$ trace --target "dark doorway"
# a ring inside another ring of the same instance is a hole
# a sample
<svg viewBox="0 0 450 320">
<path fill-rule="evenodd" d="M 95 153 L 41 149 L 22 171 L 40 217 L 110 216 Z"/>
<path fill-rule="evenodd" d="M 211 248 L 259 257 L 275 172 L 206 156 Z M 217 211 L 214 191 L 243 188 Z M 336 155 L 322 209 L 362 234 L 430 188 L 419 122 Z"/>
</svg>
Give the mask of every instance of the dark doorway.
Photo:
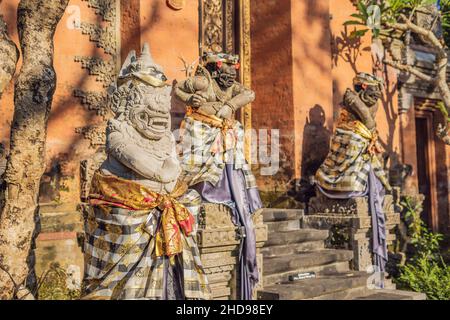
<svg viewBox="0 0 450 320">
<path fill-rule="evenodd" d="M 416 117 L 415 123 L 416 125 L 416 141 L 417 163 L 417 172 L 419 187 L 419 192 L 425 196 L 425 199 L 423 205 L 423 211 L 421 215 L 422 220 L 431 228 L 432 226 L 432 221 L 431 219 L 432 215 L 431 192 L 431 187 L 429 164 L 430 164 L 429 153 L 429 134 L 428 119 L 423 117 Z"/>
</svg>

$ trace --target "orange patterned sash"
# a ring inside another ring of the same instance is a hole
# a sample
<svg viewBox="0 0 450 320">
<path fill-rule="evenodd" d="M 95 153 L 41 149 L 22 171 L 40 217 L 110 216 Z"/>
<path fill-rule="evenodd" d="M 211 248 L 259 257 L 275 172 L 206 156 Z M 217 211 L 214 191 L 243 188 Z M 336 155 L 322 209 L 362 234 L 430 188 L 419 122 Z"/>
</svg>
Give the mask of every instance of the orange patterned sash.
<svg viewBox="0 0 450 320">
<path fill-rule="evenodd" d="M 161 224 L 158 228 L 155 238 L 156 243 L 155 256 L 172 256 L 181 253 L 183 249 L 181 234 L 181 230 L 187 237 L 192 232 L 195 221 L 190 211 L 175 199 L 185 193 L 187 187 L 179 183 L 171 194 L 165 195 L 154 192 L 144 186 L 132 181 L 113 176 L 102 175 L 99 171 L 96 171 L 93 177 L 89 199 L 89 203 L 93 206 L 109 206 L 123 208 L 129 210 L 151 210 L 158 208 L 162 211 Z"/>
</svg>

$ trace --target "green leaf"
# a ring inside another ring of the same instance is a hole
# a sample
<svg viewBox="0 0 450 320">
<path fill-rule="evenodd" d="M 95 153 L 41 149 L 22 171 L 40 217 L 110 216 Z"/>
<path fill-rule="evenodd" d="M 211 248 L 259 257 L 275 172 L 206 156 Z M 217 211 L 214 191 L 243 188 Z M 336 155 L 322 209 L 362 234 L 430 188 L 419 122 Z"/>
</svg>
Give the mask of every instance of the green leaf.
<svg viewBox="0 0 450 320">
<path fill-rule="evenodd" d="M 358 21 L 355 21 L 351 20 L 353 21 L 348 21 L 344 22 L 343 26 L 344 24 L 344 26 L 355 25 L 365 25 L 365 24 Z"/>
<path fill-rule="evenodd" d="M 350 16 L 355 18 L 360 19 L 364 21 L 365 19 L 365 17 L 363 15 L 356 13 L 352 14 Z"/>
<path fill-rule="evenodd" d="M 358 9 L 365 18 L 366 20 L 368 17 L 367 8 L 366 6 L 362 0 L 360 0 L 357 5 L 358 7 Z"/>
</svg>

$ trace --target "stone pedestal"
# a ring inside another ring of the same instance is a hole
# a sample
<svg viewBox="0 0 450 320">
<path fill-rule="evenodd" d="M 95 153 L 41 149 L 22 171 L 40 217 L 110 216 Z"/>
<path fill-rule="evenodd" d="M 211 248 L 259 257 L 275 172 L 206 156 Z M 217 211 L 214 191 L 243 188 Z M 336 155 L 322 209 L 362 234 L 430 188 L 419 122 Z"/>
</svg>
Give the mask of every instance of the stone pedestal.
<svg viewBox="0 0 450 320">
<path fill-rule="evenodd" d="M 345 200 L 338 200 L 330 199 L 318 192 L 317 196 L 311 199 L 308 208 L 308 213 L 302 221 L 303 227 L 310 228 L 326 229 L 330 230 L 330 237 L 327 244 L 332 247 L 349 249 L 354 251 L 353 268 L 356 270 L 366 271 L 369 266 L 373 265 L 371 249 L 371 217 L 369 211 L 368 197 L 361 197 Z M 383 206 L 386 217 L 387 244 L 390 245 L 395 239 L 395 232 L 394 228 L 400 223 L 400 214 L 395 212 L 394 207 L 393 199 L 391 195 L 386 195 L 384 201 Z"/>
<path fill-rule="evenodd" d="M 239 299 L 239 262 L 238 258 L 240 241 L 239 232 L 238 228 L 232 223 L 231 216 L 231 212 L 225 205 L 209 204 L 204 204 L 203 208 L 198 217 L 199 221 L 199 227 L 197 235 L 197 239 L 203 265 L 209 281 L 214 299 Z M 253 219 L 256 235 L 257 256 L 260 275 L 261 280 L 255 291 L 262 289 L 262 255 L 259 250 L 267 239 L 267 227 L 263 223 L 263 216 L 259 213 L 255 213 Z"/>
</svg>

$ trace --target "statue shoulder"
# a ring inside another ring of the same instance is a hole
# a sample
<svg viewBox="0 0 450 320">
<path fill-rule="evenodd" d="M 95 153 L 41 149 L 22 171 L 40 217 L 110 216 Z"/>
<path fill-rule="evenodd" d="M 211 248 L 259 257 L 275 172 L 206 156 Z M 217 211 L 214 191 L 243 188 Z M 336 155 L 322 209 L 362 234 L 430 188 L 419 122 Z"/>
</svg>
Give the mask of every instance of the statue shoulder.
<svg viewBox="0 0 450 320">
<path fill-rule="evenodd" d="M 239 82 L 235 81 L 233 87 L 233 96 L 240 95 L 238 94 L 246 93 L 246 94 L 254 96 L 254 91 L 249 88 L 248 88 Z"/>
<path fill-rule="evenodd" d="M 106 132 L 108 134 L 115 132 L 122 132 L 123 130 L 123 122 L 113 118 L 114 119 L 109 119 L 107 123 Z"/>
</svg>

